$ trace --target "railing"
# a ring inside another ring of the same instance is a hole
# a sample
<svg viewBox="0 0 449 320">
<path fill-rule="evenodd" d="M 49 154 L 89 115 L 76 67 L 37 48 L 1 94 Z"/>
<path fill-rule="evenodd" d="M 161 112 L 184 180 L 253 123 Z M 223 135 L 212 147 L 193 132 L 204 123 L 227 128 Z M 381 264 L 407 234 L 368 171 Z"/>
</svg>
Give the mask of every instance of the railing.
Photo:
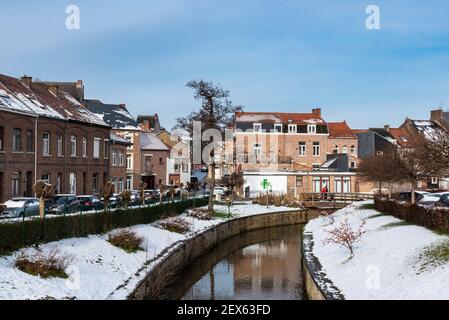
<svg viewBox="0 0 449 320">
<path fill-rule="evenodd" d="M 330 192 L 326 193 L 300 193 L 299 197 L 301 201 L 322 202 L 351 203 L 357 201 L 370 200 L 374 200 L 374 194 L 370 193 L 333 193 Z"/>
</svg>

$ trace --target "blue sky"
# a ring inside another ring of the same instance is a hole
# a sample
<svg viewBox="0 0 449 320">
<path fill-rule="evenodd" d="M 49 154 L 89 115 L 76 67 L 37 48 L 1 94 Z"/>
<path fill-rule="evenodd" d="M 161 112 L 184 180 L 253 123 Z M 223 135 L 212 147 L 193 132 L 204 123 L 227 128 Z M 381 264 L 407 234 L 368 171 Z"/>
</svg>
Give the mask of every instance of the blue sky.
<svg viewBox="0 0 449 320">
<path fill-rule="evenodd" d="M 442 105 L 445 109 L 449 107 L 449 3 L 443 0 L 431 2 L 391 0 L 387 1 L 339 0 L 292 1 L 258 0 L 178 0 L 162 1 L 140 0 L 119 1 L 103 0 L 43 1 L 3 1 L 0 5 L 0 72 L 17 77 L 26 74 L 43 79 L 65 81 L 81 79 L 85 81 L 87 98 L 96 98 L 108 103 L 126 103 L 133 114 L 158 113 L 164 126 L 171 128 L 176 117 L 184 115 L 197 106 L 185 84 L 190 79 L 201 78 L 216 82 L 231 91 L 233 102 L 246 106 L 246 111 L 272 111 L 303 112 L 321 106 L 327 121 L 346 120 L 354 128 L 401 124 L 406 117 L 425 119 L 429 117 L 430 109 Z M 371 32 L 365 28 L 365 8 L 371 4 L 379 5 L 381 13 L 381 30 Z M 70 31 L 65 28 L 65 10 L 68 4 L 77 4 L 81 11 L 81 30 Z"/>
</svg>

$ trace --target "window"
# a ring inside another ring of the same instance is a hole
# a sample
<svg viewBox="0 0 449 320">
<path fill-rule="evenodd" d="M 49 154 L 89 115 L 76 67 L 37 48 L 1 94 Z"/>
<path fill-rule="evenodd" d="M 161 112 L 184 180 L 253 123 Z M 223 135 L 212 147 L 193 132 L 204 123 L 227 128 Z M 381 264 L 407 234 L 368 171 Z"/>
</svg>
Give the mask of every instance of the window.
<svg viewBox="0 0 449 320">
<path fill-rule="evenodd" d="M 14 172 L 12 175 L 12 196 L 20 196 L 20 172 Z"/>
<path fill-rule="evenodd" d="M 127 190 L 131 190 L 132 188 L 132 176 L 127 176 L 126 179 L 126 188 Z"/>
<path fill-rule="evenodd" d="M 101 139 L 98 138 L 94 138 L 94 145 L 93 156 L 95 159 L 99 159 L 100 155 L 100 143 Z"/>
<path fill-rule="evenodd" d="M 82 142 L 82 151 L 83 157 L 87 157 L 87 138 L 85 137 L 83 137 Z"/>
<path fill-rule="evenodd" d="M 188 172 L 188 167 L 189 169 L 188 163 L 183 162 L 182 165 L 182 170 L 184 173 Z"/>
<path fill-rule="evenodd" d="M 124 166 L 124 155 L 122 151 L 119 151 L 118 156 L 119 154 L 119 166 Z"/>
<path fill-rule="evenodd" d="M 253 124 L 253 131 L 256 132 L 260 132 L 258 133 L 262 132 L 262 124 Z"/>
<path fill-rule="evenodd" d="M 43 144 L 42 142 L 43 154 L 45 156 L 49 156 L 50 154 L 50 135 L 47 131 L 46 133 L 43 133 L 43 139 L 42 137 Z"/>
<path fill-rule="evenodd" d="M 119 193 L 122 193 L 124 190 L 124 182 L 123 178 L 120 178 L 118 184 Z"/>
<path fill-rule="evenodd" d="M 174 166 L 174 171 L 176 172 L 180 172 L 180 165 L 179 161 L 175 161 Z"/>
<path fill-rule="evenodd" d="M 12 144 L 12 151 L 16 152 L 20 152 L 22 149 L 22 145 L 21 138 L 22 130 L 20 129 L 14 128 L 12 132 L 13 143 Z"/>
<path fill-rule="evenodd" d="M 296 187 L 298 188 L 302 188 L 303 186 L 303 177 L 301 176 L 296 176 Z"/>
<path fill-rule="evenodd" d="M 318 142 L 313 142 L 313 156 L 320 156 L 320 143 Z"/>
<path fill-rule="evenodd" d="M 281 124 L 275 124 L 274 127 L 274 132 L 277 133 L 282 133 L 283 131 L 283 125 Z"/>
<path fill-rule="evenodd" d="M 327 187 L 329 191 L 330 185 L 329 183 L 330 179 L 329 177 L 313 177 L 313 192 L 317 193 L 321 193 L 322 189 L 325 187 Z"/>
<path fill-rule="evenodd" d="M 438 178 L 434 177 L 431 177 L 431 184 L 433 185 L 437 185 L 438 183 Z"/>
<path fill-rule="evenodd" d="M 113 166 L 117 166 L 117 153 L 116 149 L 112 149 L 112 164 Z"/>
<path fill-rule="evenodd" d="M 132 170 L 132 156 L 131 154 L 127 154 L 126 159 L 127 164 L 127 168 L 128 170 Z"/>
<path fill-rule="evenodd" d="M 98 173 L 94 173 L 92 176 L 92 193 L 94 193 L 94 194 L 98 192 L 98 185 L 99 175 Z"/>
<path fill-rule="evenodd" d="M 56 139 L 57 140 L 56 145 L 58 156 L 58 157 L 62 157 L 62 135 L 60 134 L 59 133 Z"/>
<path fill-rule="evenodd" d="M 71 147 L 71 157 L 76 157 L 77 155 L 77 137 L 73 135 L 72 135 L 70 139 Z"/>
<path fill-rule="evenodd" d="M 337 144 L 334 148 L 333 153 L 334 154 L 338 154 L 339 152 L 339 148 Z"/>
<path fill-rule="evenodd" d="M 348 153 L 348 149 L 346 145 L 345 144 L 342 148 L 342 152 L 343 154 L 347 154 Z"/>
<path fill-rule="evenodd" d="M 334 177 L 334 192 L 337 193 L 350 193 L 351 191 L 351 184 L 350 177 Z"/>
<path fill-rule="evenodd" d="M 4 128 L 2 127 L 0 127 L 0 151 L 3 151 L 4 149 L 4 142 L 3 144 L 4 138 Z"/>
<path fill-rule="evenodd" d="M 164 159 L 163 158 L 159 158 L 159 164 L 162 165 L 164 164 Z"/>
<path fill-rule="evenodd" d="M 353 154 L 355 157 L 356 153 L 356 150 L 354 145 L 353 144 L 350 148 L 350 152 L 352 156 Z"/>
<path fill-rule="evenodd" d="M 48 174 L 44 174 L 41 179 L 42 181 L 48 184 L 50 184 L 50 175 Z"/>
<path fill-rule="evenodd" d="M 316 125 L 308 125 L 307 130 L 308 133 L 311 134 L 315 134 L 316 132 Z"/>
<path fill-rule="evenodd" d="M 261 156 L 262 152 L 262 148 L 261 144 L 254 144 L 254 154 L 257 156 Z"/>
<path fill-rule="evenodd" d="M 125 134 L 124 138 L 129 142 L 132 143 L 132 134 Z M 128 149 L 132 149 L 132 145 L 130 145 L 126 148 Z"/>
<path fill-rule="evenodd" d="M 31 153 L 32 152 L 34 151 L 34 146 L 33 131 L 31 130 L 27 130 L 27 152 Z"/>
<path fill-rule="evenodd" d="M 350 164 L 350 168 L 354 169 L 355 167 L 356 169 L 356 162 L 355 161 L 351 161 Z"/>
<path fill-rule="evenodd" d="M 376 154 L 378 156 L 382 156 L 383 155 L 383 151 L 377 151 Z"/>
<path fill-rule="evenodd" d="M 105 140 L 104 143 L 104 159 L 108 159 L 109 157 L 109 140 Z"/>
<path fill-rule="evenodd" d="M 297 126 L 295 123 L 294 125 L 290 124 L 288 127 L 288 132 L 291 133 L 297 133 Z"/>
<path fill-rule="evenodd" d="M 69 176 L 69 185 L 70 193 L 72 194 L 76 194 L 77 188 L 77 177 L 76 173 L 71 172 Z"/>
<path fill-rule="evenodd" d="M 306 142 L 299 142 L 299 156 L 306 156 Z"/>
</svg>

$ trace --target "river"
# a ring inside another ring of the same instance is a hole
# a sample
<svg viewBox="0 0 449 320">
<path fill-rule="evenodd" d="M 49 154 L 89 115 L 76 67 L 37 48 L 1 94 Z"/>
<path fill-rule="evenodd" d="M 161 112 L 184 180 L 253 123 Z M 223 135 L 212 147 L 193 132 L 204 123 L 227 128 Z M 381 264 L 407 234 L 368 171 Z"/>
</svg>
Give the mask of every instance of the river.
<svg viewBox="0 0 449 320">
<path fill-rule="evenodd" d="M 245 233 L 227 240 L 221 243 L 206 255 L 198 259 L 182 271 L 173 290 L 172 299 L 197 300 L 302 300 L 306 298 L 303 287 L 303 278 L 301 248 L 303 225 L 295 225 L 264 229 Z"/>
</svg>

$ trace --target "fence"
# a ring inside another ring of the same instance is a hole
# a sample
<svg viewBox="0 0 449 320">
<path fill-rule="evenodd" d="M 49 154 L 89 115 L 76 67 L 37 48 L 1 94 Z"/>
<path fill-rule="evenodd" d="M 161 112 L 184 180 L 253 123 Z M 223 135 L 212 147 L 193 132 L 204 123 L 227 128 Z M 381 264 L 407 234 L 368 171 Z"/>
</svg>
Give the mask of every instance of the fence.
<svg viewBox="0 0 449 320">
<path fill-rule="evenodd" d="M 370 193 L 300 193 L 300 201 L 312 201 L 310 202 L 321 201 L 333 202 L 344 203 L 352 203 L 356 201 L 370 200 L 374 200 L 374 194 Z"/>
<path fill-rule="evenodd" d="M 159 219 L 166 214 L 180 214 L 190 207 L 203 206 L 207 204 L 207 198 L 192 198 L 194 199 L 182 200 L 162 204 L 145 206 L 126 209 L 117 209 L 109 211 L 101 211 L 90 213 L 83 213 L 82 211 L 76 214 L 65 215 L 53 217 L 45 217 L 42 219 L 24 219 L 18 222 L 9 222 L 0 224 L 0 254 L 5 254 L 26 247 L 37 244 L 50 242 L 73 237 L 84 237 L 93 234 L 101 234 L 117 228 L 124 228 L 140 224 L 149 224 Z"/>
</svg>

